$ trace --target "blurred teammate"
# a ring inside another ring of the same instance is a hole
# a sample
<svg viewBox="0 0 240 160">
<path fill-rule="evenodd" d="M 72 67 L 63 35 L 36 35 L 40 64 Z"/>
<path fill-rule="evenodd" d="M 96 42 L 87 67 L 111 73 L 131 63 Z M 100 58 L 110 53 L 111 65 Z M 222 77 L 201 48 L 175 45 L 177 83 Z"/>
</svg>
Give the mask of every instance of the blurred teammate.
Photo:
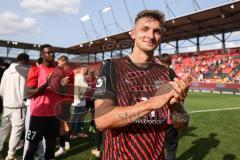
<svg viewBox="0 0 240 160">
<path fill-rule="evenodd" d="M 89 112 L 90 110 L 91 116 L 91 121 L 89 129 L 89 132 L 95 133 L 96 132 L 94 126 L 94 100 L 93 95 L 95 90 L 96 84 L 96 78 L 95 71 L 92 67 L 91 69 L 89 69 L 88 73 L 89 73 L 87 77 L 86 76 L 86 80 L 88 84 L 89 88 L 86 93 L 86 107 Z"/>
<path fill-rule="evenodd" d="M 88 70 L 89 69 L 85 66 L 82 66 L 79 73 L 76 73 L 74 79 L 74 102 L 72 105 L 74 109 L 74 114 L 72 120 L 71 119 L 72 137 L 73 139 L 79 137 L 87 137 L 89 136 L 85 133 L 84 132 L 84 118 L 86 111 L 86 97 L 85 93 L 87 92 L 88 86 L 88 85 L 85 78 L 87 74 Z"/>
<path fill-rule="evenodd" d="M 27 111 L 26 110 L 25 124 L 25 128 L 24 143 L 23 152 L 23 156 L 24 158 L 28 147 L 29 142 L 26 140 L 25 140 L 27 136 L 27 132 L 29 128 L 30 114 L 30 98 L 28 97 L 27 96 L 25 104 Z M 45 148 L 46 148 L 45 144 L 45 140 L 43 138 L 43 140 L 39 142 L 38 149 L 38 153 L 37 151 L 38 156 L 38 160 L 44 160 Z M 41 63 L 42 65 L 42 57 L 39 57 L 36 62 L 36 66 L 40 65 Z"/>
<path fill-rule="evenodd" d="M 39 143 L 44 136 L 46 143 L 45 156 L 45 160 L 54 159 L 54 155 L 56 143 L 56 138 L 59 134 L 59 121 L 55 116 L 59 114 L 60 110 L 56 108 L 56 104 L 61 101 L 62 96 L 58 94 L 52 90 L 48 87 L 49 83 L 49 79 L 54 69 L 55 68 L 53 64 L 54 60 L 54 51 L 51 45 L 46 44 L 41 46 L 40 50 L 40 54 L 43 61 L 40 65 L 32 67 L 29 72 L 28 77 L 27 84 L 28 90 L 28 94 L 31 99 L 30 108 L 31 117 L 30 118 L 29 130 L 27 132 L 27 139 L 29 142 L 28 148 L 24 160 L 33 160 Z"/>
<path fill-rule="evenodd" d="M 173 123 L 172 125 L 171 123 L 167 125 L 165 144 L 166 150 L 167 152 L 166 156 L 166 160 L 174 160 L 176 159 L 176 155 L 178 144 L 178 132 L 176 128 L 174 128 Z M 168 69 L 169 67 L 169 79 L 173 81 L 175 77 L 177 77 L 176 73 L 174 71 L 170 66 L 172 62 L 171 61 L 171 57 L 167 54 L 162 54 L 156 58 L 157 63 L 158 63 L 167 67 Z"/>
<path fill-rule="evenodd" d="M 59 116 L 58 117 L 60 121 L 60 137 L 59 135 L 60 141 L 60 148 L 55 153 L 55 157 L 57 157 L 63 154 L 68 150 L 70 149 L 70 123 L 69 125 L 70 117 L 70 111 L 71 105 L 73 102 L 73 98 L 74 80 L 74 76 L 72 68 L 70 67 L 68 57 L 64 55 L 63 55 L 58 58 L 58 67 L 56 68 L 51 76 L 51 79 L 56 76 L 56 81 L 60 81 L 58 82 L 54 82 L 53 86 L 52 87 L 50 82 L 50 88 L 51 88 L 63 95 L 64 97 L 59 105 L 61 105 L 61 112 Z M 58 84 L 61 83 L 63 84 Z"/>
</svg>

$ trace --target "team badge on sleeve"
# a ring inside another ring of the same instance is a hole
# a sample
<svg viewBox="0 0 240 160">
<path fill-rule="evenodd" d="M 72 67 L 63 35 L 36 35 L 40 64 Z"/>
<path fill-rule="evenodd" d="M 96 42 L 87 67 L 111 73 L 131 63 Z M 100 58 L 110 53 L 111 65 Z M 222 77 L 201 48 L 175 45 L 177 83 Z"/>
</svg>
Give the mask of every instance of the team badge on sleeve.
<svg viewBox="0 0 240 160">
<path fill-rule="evenodd" d="M 104 76 L 100 77 L 97 79 L 95 93 L 93 94 L 98 95 L 104 95 L 106 91 L 106 78 L 107 77 Z"/>
</svg>

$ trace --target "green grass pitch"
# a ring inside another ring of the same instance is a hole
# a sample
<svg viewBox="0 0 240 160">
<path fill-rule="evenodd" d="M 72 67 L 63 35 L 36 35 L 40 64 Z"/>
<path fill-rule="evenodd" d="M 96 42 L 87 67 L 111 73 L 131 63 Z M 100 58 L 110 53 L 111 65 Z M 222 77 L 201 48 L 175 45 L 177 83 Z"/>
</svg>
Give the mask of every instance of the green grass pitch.
<svg viewBox="0 0 240 160">
<path fill-rule="evenodd" d="M 238 95 L 220 94 L 202 93 L 190 92 L 185 103 L 186 109 L 190 113 L 191 117 L 189 128 L 187 131 L 180 133 L 180 137 L 178 149 L 177 154 L 177 160 L 236 160 L 240 159 L 240 96 Z M 91 154 L 91 149 L 94 148 L 94 137 L 95 136 L 91 135 L 87 138 L 80 138 L 71 142 L 71 148 L 66 154 L 62 156 L 57 158 L 58 160 L 62 159 L 71 160 L 94 160 L 95 158 Z M 239 108 L 239 109 L 201 112 L 199 113 L 195 113 L 193 111 L 218 109 Z M 7 149 L 6 151 L 7 144 L 5 144 L 4 155 L 6 155 Z M 21 151 L 18 151 L 18 155 L 21 155 Z"/>
</svg>

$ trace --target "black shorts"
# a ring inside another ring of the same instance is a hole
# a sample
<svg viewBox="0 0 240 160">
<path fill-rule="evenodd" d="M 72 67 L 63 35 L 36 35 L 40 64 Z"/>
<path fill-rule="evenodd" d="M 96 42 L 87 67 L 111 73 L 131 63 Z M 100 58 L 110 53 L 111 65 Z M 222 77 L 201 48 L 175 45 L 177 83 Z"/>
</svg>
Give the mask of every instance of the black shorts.
<svg viewBox="0 0 240 160">
<path fill-rule="evenodd" d="M 37 143 L 41 141 L 43 137 L 46 139 L 51 139 L 55 138 L 59 136 L 60 124 L 59 120 L 55 117 L 45 117 L 35 116 L 31 116 L 30 119 L 29 129 L 27 132 L 27 134 L 26 139 L 31 142 L 35 142 Z"/>
<path fill-rule="evenodd" d="M 86 109 L 91 111 L 94 110 L 94 100 L 86 100 Z"/>
<path fill-rule="evenodd" d="M 60 108 L 61 106 L 61 112 L 57 115 L 55 116 L 61 121 L 68 121 L 66 122 L 70 121 L 71 111 L 72 100 L 70 99 L 64 99 L 66 100 L 62 100 L 61 104 Z"/>
</svg>

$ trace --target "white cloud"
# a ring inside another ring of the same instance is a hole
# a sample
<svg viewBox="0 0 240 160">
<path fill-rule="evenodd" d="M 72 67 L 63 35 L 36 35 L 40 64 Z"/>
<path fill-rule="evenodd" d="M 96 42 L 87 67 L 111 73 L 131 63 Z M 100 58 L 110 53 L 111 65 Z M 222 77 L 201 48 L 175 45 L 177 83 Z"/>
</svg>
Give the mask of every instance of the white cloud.
<svg viewBox="0 0 240 160">
<path fill-rule="evenodd" d="M 22 0 L 19 5 L 29 10 L 30 12 L 35 13 L 56 13 L 60 12 L 69 13 L 78 13 L 80 8 L 80 1 L 82 0 Z"/>
<path fill-rule="evenodd" d="M 35 19 L 28 17 L 23 18 L 18 15 L 14 13 L 6 12 L 2 12 L 4 13 L 0 13 L 0 34 L 5 35 L 9 35 L 23 33 L 21 32 L 30 33 L 39 33 L 41 32 L 41 28 L 37 26 L 37 23 Z"/>
</svg>

